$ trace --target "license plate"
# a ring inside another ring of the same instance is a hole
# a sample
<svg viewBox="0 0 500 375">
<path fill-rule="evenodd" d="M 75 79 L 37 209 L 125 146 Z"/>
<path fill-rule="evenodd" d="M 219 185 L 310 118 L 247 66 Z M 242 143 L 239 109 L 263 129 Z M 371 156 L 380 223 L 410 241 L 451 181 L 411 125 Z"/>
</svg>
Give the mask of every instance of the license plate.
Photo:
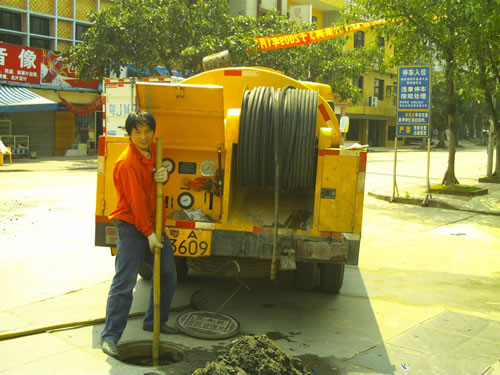
<svg viewBox="0 0 500 375">
<path fill-rule="evenodd" d="M 169 228 L 167 231 L 167 235 L 171 241 L 174 255 L 178 256 L 191 257 L 209 256 L 211 250 L 210 248 L 212 231 L 208 230 L 192 229 Z"/>
</svg>

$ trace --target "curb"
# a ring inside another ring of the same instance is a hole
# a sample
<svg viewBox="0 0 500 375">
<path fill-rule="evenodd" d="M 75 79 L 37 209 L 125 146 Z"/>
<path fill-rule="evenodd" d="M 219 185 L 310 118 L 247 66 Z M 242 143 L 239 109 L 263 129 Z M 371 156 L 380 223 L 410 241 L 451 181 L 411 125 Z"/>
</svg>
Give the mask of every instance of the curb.
<svg viewBox="0 0 500 375">
<path fill-rule="evenodd" d="M 391 196 L 381 194 L 373 192 L 368 192 L 368 196 L 374 197 L 374 198 L 393 203 L 400 203 L 405 204 L 418 205 L 422 207 L 429 207 L 445 209 L 474 213 L 487 215 L 500 216 L 500 211 L 488 211 L 468 209 L 461 208 L 438 200 L 429 200 L 427 204 L 425 205 L 422 204 L 424 198 L 418 198 L 396 197 L 395 200 L 391 202 Z"/>
</svg>

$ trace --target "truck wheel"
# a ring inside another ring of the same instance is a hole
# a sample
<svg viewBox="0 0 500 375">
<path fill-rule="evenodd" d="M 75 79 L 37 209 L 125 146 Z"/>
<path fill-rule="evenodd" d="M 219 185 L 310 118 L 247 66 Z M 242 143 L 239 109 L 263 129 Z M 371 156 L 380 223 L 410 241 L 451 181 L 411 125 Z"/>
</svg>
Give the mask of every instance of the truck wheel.
<svg viewBox="0 0 500 375">
<path fill-rule="evenodd" d="M 187 261 L 185 257 L 181 257 L 175 256 L 174 258 L 175 260 L 177 276 L 177 281 L 185 281 L 187 278 L 188 268 Z"/>
<path fill-rule="evenodd" d="M 147 280 L 151 280 L 153 275 L 153 271 L 151 267 L 147 263 L 143 262 L 141 265 L 139 272 L 140 276 L 144 279 Z"/>
<path fill-rule="evenodd" d="M 343 282 L 344 272 L 344 264 L 329 264 L 325 263 L 320 266 L 321 267 L 320 286 L 323 291 L 329 293 L 337 294 L 342 286 Z"/>
<path fill-rule="evenodd" d="M 317 263 L 311 262 L 296 262 L 295 279 L 295 286 L 297 290 L 307 291 L 313 289 L 317 284 L 317 278 L 319 269 Z"/>
</svg>

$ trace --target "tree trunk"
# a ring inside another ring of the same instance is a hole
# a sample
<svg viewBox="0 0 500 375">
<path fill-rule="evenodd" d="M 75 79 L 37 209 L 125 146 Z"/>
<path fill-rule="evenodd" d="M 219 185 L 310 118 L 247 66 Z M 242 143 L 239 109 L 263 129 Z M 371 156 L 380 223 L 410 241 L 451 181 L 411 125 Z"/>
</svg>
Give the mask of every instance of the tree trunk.
<svg viewBox="0 0 500 375">
<path fill-rule="evenodd" d="M 436 147 L 439 148 L 446 148 L 445 136 L 445 132 L 444 130 L 440 130 L 439 133 L 439 142 Z"/>
<path fill-rule="evenodd" d="M 500 133 L 499 129 L 496 129 L 496 161 L 495 168 L 492 175 L 493 176 L 498 179 L 500 179 Z"/>
<path fill-rule="evenodd" d="M 496 156 L 495 167 L 492 176 L 500 179 L 500 124 L 497 113 L 495 104 L 496 102 L 496 97 L 494 98 L 498 81 L 497 79 L 489 80 L 487 76 L 486 70 L 485 63 L 483 59 L 478 60 L 479 75 L 479 79 L 480 85 L 484 93 L 487 106 L 496 131 Z M 493 87 L 488 84 L 492 81 L 495 83 Z"/>
<path fill-rule="evenodd" d="M 448 167 L 441 184 L 446 186 L 455 184 L 459 184 L 459 183 L 455 176 L 455 164 L 456 142 L 456 136 L 455 132 L 456 126 L 456 100 L 454 86 L 454 66 L 455 64 L 453 54 L 453 50 L 448 50 L 446 58 L 445 72 L 446 82 L 447 111 L 449 134 L 450 136 L 448 142 L 449 153 L 448 158 Z"/>
</svg>

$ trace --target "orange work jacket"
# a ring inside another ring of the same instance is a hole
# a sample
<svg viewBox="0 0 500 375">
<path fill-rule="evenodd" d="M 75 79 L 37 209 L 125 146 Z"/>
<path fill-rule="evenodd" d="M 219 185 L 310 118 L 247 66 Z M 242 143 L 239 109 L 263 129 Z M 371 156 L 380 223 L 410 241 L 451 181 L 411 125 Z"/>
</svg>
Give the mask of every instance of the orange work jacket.
<svg viewBox="0 0 500 375">
<path fill-rule="evenodd" d="M 114 211 L 109 214 L 109 219 L 118 219 L 134 225 L 142 233 L 147 236 L 155 232 L 156 210 L 156 184 L 153 177 L 153 172 L 154 164 L 144 156 L 131 141 L 126 148 L 117 159 L 113 172 L 113 178 L 118 198 L 118 202 Z M 153 159 L 156 152 L 156 143 L 151 144 L 151 154 Z M 164 205 L 162 204 L 163 209 L 162 232 L 165 225 L 166 218 Z"/>
</svg>

